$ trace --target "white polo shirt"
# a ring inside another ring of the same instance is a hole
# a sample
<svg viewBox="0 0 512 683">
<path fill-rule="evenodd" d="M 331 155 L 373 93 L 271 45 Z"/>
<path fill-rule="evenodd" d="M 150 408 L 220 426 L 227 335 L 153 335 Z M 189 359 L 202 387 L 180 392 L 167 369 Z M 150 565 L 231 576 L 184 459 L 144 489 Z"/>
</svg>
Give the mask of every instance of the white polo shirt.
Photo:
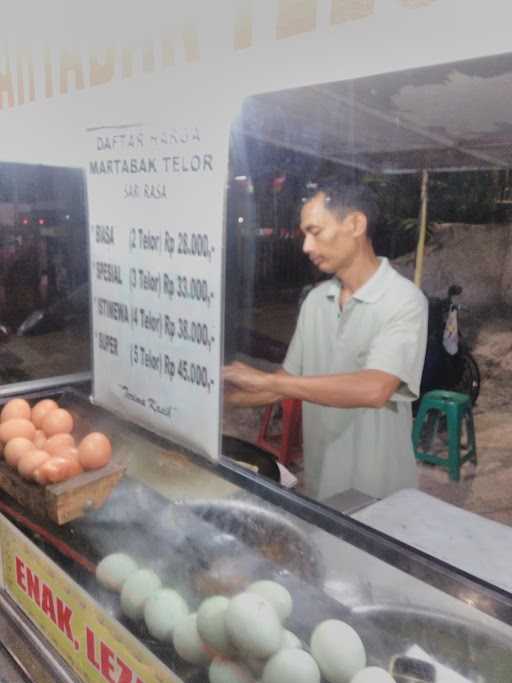
<svg viewBox="0 0 512 683">
<path fill-rule="evenodd" d="M 322 500 L 350 488 L 355 488 L 371 496 L 382 498 L 402 488 L 417 486 L 416 466 L 411 438 L 412 423 L 411 402 L 418 397 L 426 347 L 427 329 L 427 299 L 417 287 L 391 267 L 387 259 L 383 258 L 377 271 L 352 297 L 344 307 L 340 308 L 340 282 L 336 277 L 312 290 L 302 305 L 296 329 L 282 367 L 292 375 L 311 376 L 355 372 L 366 369 L 382 370 L 396 376 L 402 381 L 397 392 L 381 409 L 365 408 L 339 409 L 303 402 L 304 462 L 306 495 Z"/>
</svg>

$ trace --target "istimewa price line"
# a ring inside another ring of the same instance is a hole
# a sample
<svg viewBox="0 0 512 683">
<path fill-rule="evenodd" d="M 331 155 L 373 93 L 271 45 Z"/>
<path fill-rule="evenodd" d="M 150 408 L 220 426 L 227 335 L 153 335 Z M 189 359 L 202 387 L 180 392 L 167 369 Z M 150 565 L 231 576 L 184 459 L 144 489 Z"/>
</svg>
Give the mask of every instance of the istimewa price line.
<svg viewBox="0 0 512 683">
<path fill-rule="evenodd" d="M 178 339 L 208 348 L 211 351 L 211 347 L 215 340 L 210 334 L 208 324 L 200 321 L 190 321 L 183 318 L 178 319 L 177 335 Z"/>
</svg>

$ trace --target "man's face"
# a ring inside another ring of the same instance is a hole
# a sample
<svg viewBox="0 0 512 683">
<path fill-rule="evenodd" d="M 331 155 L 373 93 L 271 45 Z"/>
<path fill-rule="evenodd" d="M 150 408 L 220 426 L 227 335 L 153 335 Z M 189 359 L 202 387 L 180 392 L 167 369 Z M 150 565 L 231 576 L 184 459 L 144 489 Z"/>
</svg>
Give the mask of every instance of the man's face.
<svg viewBox="0 0 512 683">
<path fill-rule="evenodd" d="M 325 206 L 325 193 L 319 193 L 304 205 L 301 214 L 301 230 L 304 235 L 303 251 L 307 254 L 313 264 L 323 272 L 335 274 L 350 266 L 357 252 L 358 242 L 357 238 L 358 230 L 354 219 L 356 215 L 353 211 L 343 220 Z"/>
</svg>

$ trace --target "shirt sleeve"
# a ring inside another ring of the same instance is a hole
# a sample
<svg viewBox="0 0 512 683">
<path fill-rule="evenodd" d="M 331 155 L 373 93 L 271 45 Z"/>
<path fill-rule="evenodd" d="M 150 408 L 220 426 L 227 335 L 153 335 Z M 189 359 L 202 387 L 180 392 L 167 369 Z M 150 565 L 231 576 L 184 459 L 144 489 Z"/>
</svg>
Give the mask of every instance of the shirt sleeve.
<svg viewBox="0 0 512 683">
<path fill-rule="evenodd" d="M 304 334 L 303 335 L 304 320 L 304 309 L 306 302 L 302 304 L 294 334 L 288 348 L 282 367 L 287 373 L 298 376 L 303 374 Z"/>
<path fill-rule="evenodd" d="M 408 400 L 413 400 L 419 397 L 420 385 L 425 357 L 427 337 L 428 308 L 426 299 L 422 293 L 418 290 L 385 323 L 371 344 L 364 368 L 378 370 L 394 375 L 401 380 L 398 390 L 392 397 L 391 401 Z"/>
</svg>

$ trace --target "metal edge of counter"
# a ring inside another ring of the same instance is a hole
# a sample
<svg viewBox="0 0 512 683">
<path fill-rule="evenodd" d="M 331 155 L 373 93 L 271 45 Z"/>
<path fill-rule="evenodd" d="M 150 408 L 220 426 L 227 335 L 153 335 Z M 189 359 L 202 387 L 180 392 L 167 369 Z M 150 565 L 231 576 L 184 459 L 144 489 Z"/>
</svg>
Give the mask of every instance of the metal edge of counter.
<svg viewBox="0 0 512 683">
<path fill-rule="evenodd" d="M 1 644 L 24 674 L 25 678 L 35 683 L 78 683 L 79 679 L 73 675 L 71 671 L 44 636 L 36 627 L 22 612 L 4 591 L 0 591 L 0 610 Z"/>
<path fill-rule="evenodd" d="M 82 372 L 73 374 L 58 376 L 50 378 L 35 379 L 26 381 L 0 385 L 0 403 L 5 402 L 7 399 L 21 395 L 29 395 L 45 393 L 69 387 L 70 385 L 74 385 L 86 383 L 92 381 L 92 376 L 91 372 Z"/>
</svg>

